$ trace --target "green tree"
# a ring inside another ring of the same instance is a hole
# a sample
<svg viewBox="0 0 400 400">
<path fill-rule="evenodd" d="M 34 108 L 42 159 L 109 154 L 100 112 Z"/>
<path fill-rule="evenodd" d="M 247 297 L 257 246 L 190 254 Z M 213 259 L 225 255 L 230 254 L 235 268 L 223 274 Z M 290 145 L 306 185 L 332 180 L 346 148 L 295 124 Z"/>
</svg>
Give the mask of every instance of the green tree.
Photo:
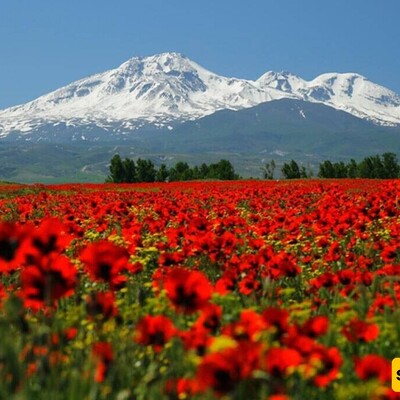
<svg viewBox="0 0 400 400">
<path fill-rule="evenodd" d="M 281 171 L 285 179 L 297 179 L 301 178 L 301 174 L 299 166 L 296 161 L 292 159 L 289 163 L 284 163 L 282 167 Z"/>
<path fill-rule="evenodd" d="M 358 176 L 359 170 L 358 172 L 359 167 L 357 163 L 354 159 L 351 159 L 347 166 L 347 177 L 350 178 L 354 178 L 358 177 Z"/>
<path fill-rule="evenodd" d="M 156 172 L 155 167 L 152 161 L 150 160 L 146 160 L 139 158 L 136 163 L 136 171 L 137 181 L 140 182 L 154 182 L 156 177 Z"/>
<path fill-rule="evenodd" d="M 198 167 L 197 165 L 192 168 L 192 179 L 194 180 L 201 179 L 200 176 L 200 170 L 199 165 Z"/>
<path fill-rule="evenodd" d="M 187 162 L 184 162 L 180 161 L 176 163 L 174 167 L 170 169 L 170 180 L 173 181 L 184 181 L 191 180 L 193 177 L 193 172 Z"/>
<path fill-rule="evenodd" d="M 400 166 L 397 160 L 397 158 L 395 153 L 387 152 L 382 155 L 383 161 L 383 166 L 384 174 L 383 178 L 398 178 L 400 175 Z"/>
<path fill-rule="evenodd" d="M 124 182 L 124 168 L 123 163 L 119 154 L 115 154 L 111 160 L 110 163 L 109 169 L 110 173 L 106 180 L 108 182 L 116 183 L 120 183 Z"/>
<path fill-rule="evenodd" d="M 334 178 L 334 173 L 335 175 L 334 168 L 334 167 L 331 161 L 327 160 L 319 164 L 319 168 L 318 177 L 323 178 Z"/>
<path fill-rule="evenodd" d="M 361 178 L 381 178 L 384 174 L 384 168 L 381 160 L 379 155 L 375 156 L 370 156 L 363 159 L 359 165 L 359 174 Z"/>
<path fill-rule="evenodd" d="M 359 169 L 358 167 L 359 172 L 359 176 L 362 178 L 372 178 L 374 173 L 373 171 L 374 165 L 373 167 L 373 162 L 371 158 L 372 157 L 365 157 L 359 164 Z"/>
<path fill-rule="evenodd" d="M 123 182 L 130 183 L 132 183 L 136 181 L 136 168 L 135 163 L 132 159 L 126 158 L 125 159 L 122 163 L 123 169 Z"/>
<path fill-rule="evenodd" d="M 378 155 L 376 155 L 371 157 L 372 158 L 373 166 L 373 177 L 376 178 L 383 178 L 384 176 L 384 166 L 382 162 L 381 157 Z"/>
<path fill-rule="evenodd" d="M 269 162 L 265 163 L 266 164 L 262 167 L 263 177 L 264 179 L 273 180 L 274 178 L 274 173 L 276 166 L 274 159 Z"/>
<path fill-rule="evenodd" d="M 304 179 L 308 178 L 312 176 L 312 172 L 311 171 L 307 172 L 307 170 L 305 166 L 301 166 L 300 169 L 300 178 Z"/>
<path fill-rule="evenodd" d="M 333 163 L 329 160 L 327 160 L 322 163 L 320 163 L 318 176 L 321 178 L 343 178 L 347 177 L 347 172 L 348 168 L 346 164 L 342 161 Z"/>
<path fill-rule="evenodd" d="M 333 164 L 334 170 L 334 178 L 346 178 L 347 176 L 347 172 L 348 168 L 344 162 L 342 161 L 341 161 Z"/>
<path fill-rule="evenodd" d="M 156 174 L 156 181 L 161 182 L 166 182 L 168 179 L 170 174 L 168 169 L 166 165 L 165 164 L 161 164 Z"/>
<path fill-rule="evenodd" d="M 225 180 L 233 180 L 238 178 L 236 174 L 233 166 L 230 161 L 223 159 L 221 159 L 218 163 L 214 164 L 213 165 L 215 176 L 216 179 Z"/>
<path fill-rule="evenodd" d="M 210 170 L 209 172 L 209 167 L 206 163 L 202 163 L 199 168 L 199 179 L 207 179 L 209 176 Z"/>
</svg>

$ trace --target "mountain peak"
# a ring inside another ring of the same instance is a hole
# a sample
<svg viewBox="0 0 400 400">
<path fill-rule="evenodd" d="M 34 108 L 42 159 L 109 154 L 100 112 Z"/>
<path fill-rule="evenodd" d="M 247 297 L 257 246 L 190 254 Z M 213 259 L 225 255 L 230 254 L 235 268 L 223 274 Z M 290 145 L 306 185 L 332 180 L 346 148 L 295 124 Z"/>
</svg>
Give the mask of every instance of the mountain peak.
<svg viewBox="0 0 400 400">
<path fill-rule="evenodd" d="M 179 52 L 163 52 L 146 58 L 153 58 L 161 60 L 165 62 L 167 62 L 170 60 L 184 60 L 182 59 L 188 60 L 188 58 L 183 54 Z"/>
<path fill-rule="evenodd" d="M 287 71 L 277 72 L 269 71 L 264 74 L 256 81 L 261 87 L 266 88 L 273 88 L 280 91 L 287 93 L 295 93 L 298 89 L 304 85 L 304 81 L 299 77 Z"/>
<path fill-rule="evenodd" d="M 142 57 L 136 56 L 131 58 L 122 64 L 121 66 L 128 65 L 132 65 L 143 64 L 147 65 L 154 64 L 161 66 L 164 69 L 170 69 L 173 67 L 181 67 L 186 66 L 194 62 L 182 54 L 177 52 L 166 52 L 164 53 Z"/>
</svg>

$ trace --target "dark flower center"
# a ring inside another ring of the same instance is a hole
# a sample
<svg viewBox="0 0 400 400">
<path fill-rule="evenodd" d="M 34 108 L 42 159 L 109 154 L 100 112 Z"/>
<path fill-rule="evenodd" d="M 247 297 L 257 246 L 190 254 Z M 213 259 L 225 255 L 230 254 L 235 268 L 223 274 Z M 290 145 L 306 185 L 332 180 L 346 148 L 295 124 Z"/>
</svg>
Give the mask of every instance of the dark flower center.
<svg viewBox="0 0 400 400">
<path fill-rule="evenodd" d="M 175 294 L 176 294 L 175 301 L 176 305 L 181 306 L 187 308 L 195 308 L 196 306 L 197 294 L 194 292 L 188 293 L 183 285 L 178 285 L 180 286 L 177 286 Z"/>
<path fill-rule="evenodd" d="M 4 239 L 0 241 L 0 258 L 4 259 L 6 261 L 10 261 L 13 259 L 17 249 L 19 245 L 18 241 L 16 240 L 11 239 L 11 240 Z"/>
<path fill-rule="evenodd" d="M 106 281 L 109 281 L 111 277 L 111 272 L 112 266 L 108 263 L 100 263 L 98 267 L 98 274 L 100 278 Z"/>
<path fill-rule="evenodd" d="M 42 254 L 46 255 L 57 249 L 56 248 L 57 236 L 55 235 L 50 235 L 47 241 L 43 241 L 39 238 L 35 238 L 33 241 L 34 246 L 39 249 Z"/>
<path fill-rule="evenodd" d="M 231 391 L 234 387 L 235 383 L 232 379 L 231 375 L 228 370 L 219 369 L 214 372 L 215 384 L 214 389 L 218 392 L 227 393 Z"/>
<path fill-rule="evenodd" d="M 158 345 L 164 345 L 165 343 L 165 336 L 163 332 L 162 331 L 158 331 L 152 334 L 149 334 L 149 341 L 151 344 Z"/>
</svg>

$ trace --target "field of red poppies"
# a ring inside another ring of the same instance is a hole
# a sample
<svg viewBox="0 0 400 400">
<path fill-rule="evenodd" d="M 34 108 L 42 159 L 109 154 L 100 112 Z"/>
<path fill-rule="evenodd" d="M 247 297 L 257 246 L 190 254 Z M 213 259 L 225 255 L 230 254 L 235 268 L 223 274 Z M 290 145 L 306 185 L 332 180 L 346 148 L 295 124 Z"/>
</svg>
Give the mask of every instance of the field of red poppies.
<svg viewBox="0 0 400 400">
<path fill-rule="evenodd" d="M 400 181 L 354 180 L 327 181 L 311 180 L 273 182 L 259 181 L 170 183 L 166 184 L 29 186 L 5 185 L 0 188 L 0 399 L 42 399 L 244 399 L 248 400 L 321 399 L 398 399 L 391 389 L 391 359 L 400 356 Z"/>
</svg>

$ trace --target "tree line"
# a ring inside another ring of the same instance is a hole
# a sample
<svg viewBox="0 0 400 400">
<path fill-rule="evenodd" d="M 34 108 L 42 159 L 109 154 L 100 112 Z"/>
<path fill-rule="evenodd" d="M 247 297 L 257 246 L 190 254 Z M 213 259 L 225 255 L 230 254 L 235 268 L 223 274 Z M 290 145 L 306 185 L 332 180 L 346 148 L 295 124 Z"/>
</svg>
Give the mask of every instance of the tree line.
<svg viewBox="0 0 400 400">
<path fill-rule="evenodd" d="M 353 158 L 347 163 L 342 161 L 338 162 L 333 162 L 326 160 L 319 164 L 318 178 L 333 178 L 337 179 L 344 178 L 366 178 L 387 179 L 400 177 L 400 166 L 395 153 L 388 152 L 380 155 L 369 156 L 357 163 Z M 312 177 L 312 171 L 308 170 L 308 172 L 304 166 L 300 166 L 293 158 L 290 162 L 282 164 L 281 172 L 284 179 L 303 179 Z M 276 166 L 275 161 L 273 160 L 263 165 L 263 179 L 274 179 L 274 173 Z"/>
<path fill-rule="evenodd" d="M 209 164 L 203 163 L 199 166 L 192 167 L 186 162 L 179 161 L 173 167 L 169 168 L 163 163 L 158 169 L 151 160 L 139 158 L 135 161 L 129 158 L 122 159 L 118 153 L 111 158 L 109 169 L 110 173 L 105 182 L 122 183 L 182 181 L 207 179 L 230 180 L 240 179 L 240 176 L 236 173 L 232 164 L 227 160 L 221 159 L 218 163 Z"/>
<path fill-rule="evenodd" d="M 388 152 L 381 155 L 377 155 L 365 157 L 362 161 L 358 163 L 352 158 L 349 163 L 339 162 L 332 163 L 328 160 L 320 164 L 318 176 L 322 178 L 376 178 L 381 179 L 398 178 L 400 175 L 400 166 L 395 153 Z"/>
<path fill-rule="evenodd" d="M 203 163 L 199 166 L 192 167 L 186 162 L 179 161 L 174 166 L 169 168 L 165 164 L 161 164 L 158 169 L 151 160 L 139 158 L 135 161 L 129 158 L 123 159 L 117 154 L 111 159 L 109 169 L 110 173 L 105 182 L 121 183 L 150 182 L 182 181 L 212 179 L 223 180 L 236 180 L 241 178 L 235 171 L 230 161 L 222 159 L 216 163 L 209 164 Z M 342 161 L 336 162 L 326 160 L 319 164 L 318 177 L 338 179 L 343 178 L 366 178 L 387 179 L 400 177 L 400 166 L 395 153 L 387 152 L 380 155 L 369 156 L 358 162 L 353 159 L 346 163 Z M 304 179 L 313 177 L 313 172 L 292 159 L 290 162 L 285 162 L 280 169 L 283 179 Z M 276 164 L 273 160 L 264 164 L 262 171 L 264 179 L 274 179 Z"/>
</svg>

